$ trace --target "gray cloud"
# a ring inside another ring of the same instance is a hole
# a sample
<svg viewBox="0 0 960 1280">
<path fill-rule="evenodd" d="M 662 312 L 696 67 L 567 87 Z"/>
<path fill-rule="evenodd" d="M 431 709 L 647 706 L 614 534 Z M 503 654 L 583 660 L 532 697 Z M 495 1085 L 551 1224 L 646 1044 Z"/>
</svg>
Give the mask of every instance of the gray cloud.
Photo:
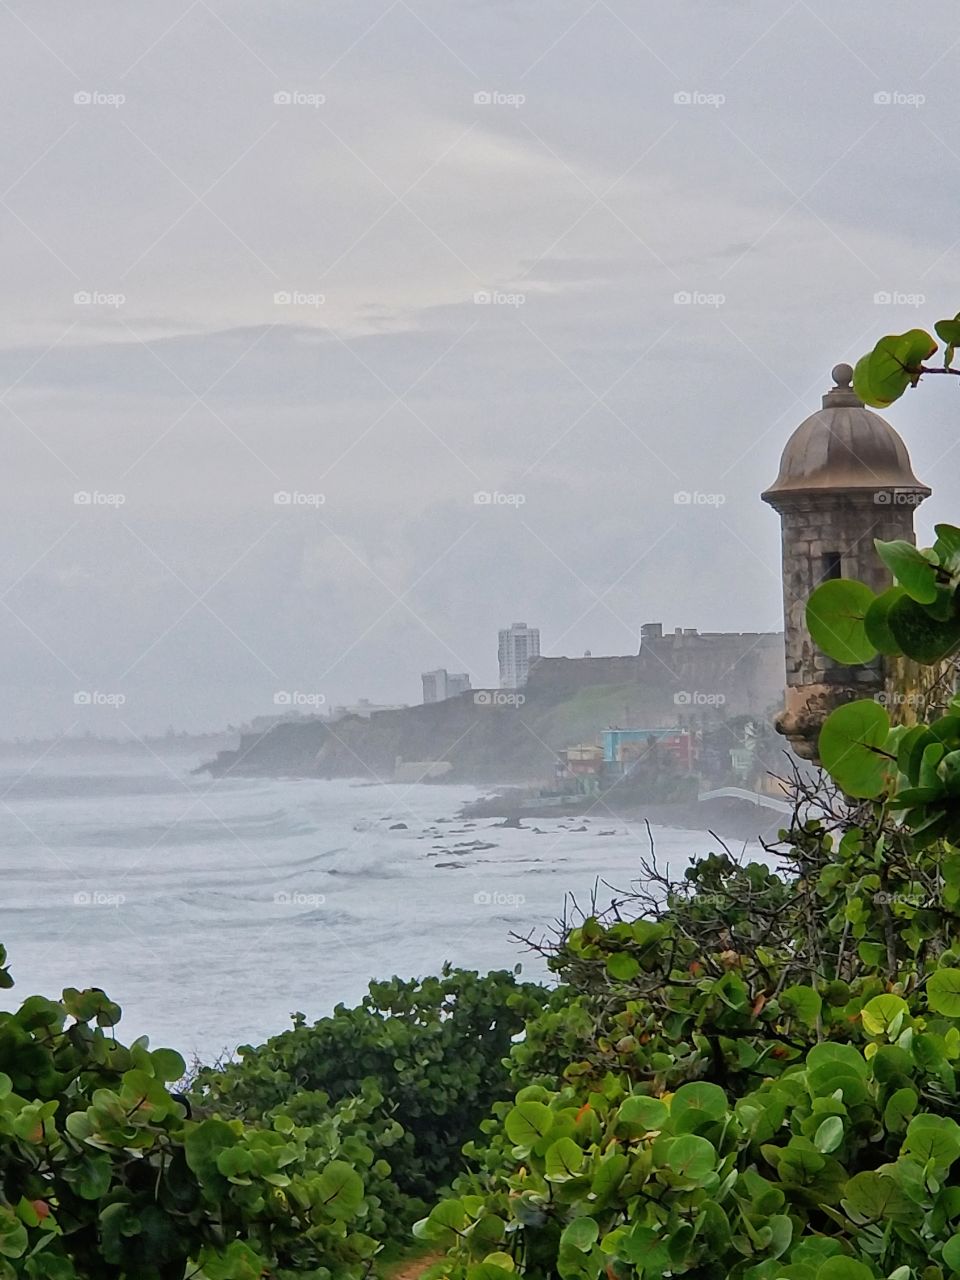
<svg viewBox="0 0 960 1280">
<path fill-rule="evenodd" d="M 238 0 L 178 0 L 176 7 L 12 1 L 4 17 L 4 113 L 19 126 L 0 143 L 4 178 L 0 437 L 4 446 L 1 640 L 6 733 L 48 731 L 75 723 L 74 688 L 126 689 L 125 719 L 135 730 L 207 726 L 269 710 L 274 688 L 317 688 L 333 699 L 416 700 L 421 669 L 447 664 L 493 679 L 497 627 L 519 617 L 540 624 L 551 652 L 629 652 L 642 622 L 765 630 L 779 625 L 778 528 L 756 495 L 772 478 L 786 434 L 818 404 L 833 362 L 856 356 L 881 334 L 957 311 L 959 271 L 953 219 L 958 156 L 949 125 L 959 48 L 943 38 L 954 12 L 941 0 L 905 27 L 900 6 L 696 2 L 467 4 L 383 0 L 322 7 L 293 0 L 277 12 Z M 920 474 L 939 488 L 920 521 L 949 517 L 950 480 L 958 474 L 947 388 L 927 387 L 895 409 Z M 475 506 L 478 489 L 522 494 L 523 505 Z M 323 493 L 320 506 L 277 507 L 275 492 Z M 123 506 L 75 504 L 77 491 L 124 495 Z M 675 492 L 719 493 L 723 503 L 683 507 Z M 925 297 L 923 306 L 874 304 L 882 291 Z M 274 103 L 276 93 L 326 101 Z"/>
</svg>

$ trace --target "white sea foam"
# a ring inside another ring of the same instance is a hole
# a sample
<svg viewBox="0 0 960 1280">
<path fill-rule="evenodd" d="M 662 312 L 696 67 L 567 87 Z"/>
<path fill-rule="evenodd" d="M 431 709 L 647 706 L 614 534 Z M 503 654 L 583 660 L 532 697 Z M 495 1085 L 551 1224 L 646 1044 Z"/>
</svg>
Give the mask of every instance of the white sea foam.
<svg viewBox="0 0 960 1280">
<path fill-rule="evenodd" d="M 244 1042 L 256 1042 L 286 1027 L 295 1009 L 313 1018 L 360 999 L 369 979 L 434 973 L 445 960 L 480 970 L 522 964 L 531 977 L 542 972 L 508 935 L 546 929 L 561 913 L 568 890 L 586 904 L 597 878 L 626 889 L 647 849 L 647 832 L 604 815 L 579 832 L 555 819 L 530 820 L 522 830 L 448 821 L 475 792 L 468 788 L 427 786 L 368 787 L 345 782 L 190 777 L 194 761 L 124 762 L 114 759 L 44 762 L 18 783 L 24 769 L 5 761 L 0 780 L 6 807 L 0 810 L 0 939 L 7 947 L 17 987 L 0 995 L 0 1008 L 10 1008 L 29 993 L 57 994 L 63 986 L 101 986 L 124 1007 L 123 1032 L 208 1058 Z M 657 855 L 677 872 L 695 855 L 713 847 L 706 833 L 656 829 Z M 475 840 L 496 846 L 488 849 L 456 848 Z"/>
</svg>

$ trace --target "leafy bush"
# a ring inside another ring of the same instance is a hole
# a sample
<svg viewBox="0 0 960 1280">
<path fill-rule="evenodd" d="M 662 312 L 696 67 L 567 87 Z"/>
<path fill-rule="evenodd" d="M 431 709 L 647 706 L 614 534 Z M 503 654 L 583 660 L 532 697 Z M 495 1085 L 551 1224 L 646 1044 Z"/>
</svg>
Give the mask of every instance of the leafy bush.
<svg viewBox="0 0 960 1280">
<path fill-rule="evenodd" d="M 690 1275 L 700 1280 L 920 1280 L 960 1275 L 960 1189 L 950 1177 L 959 1158 L 960 958 L 952 916 L 938 909 L 960 872 L 960 852 L 918 850 L 907 840 L 879 837 L 862 814 L 864 826 L 808 822 L 791 830 L 787 873 L 721 856 L 703 859 L 675 886 L 648 869 L 649 888 L 631 906 L 644 916 L 629 920 L 622 901 L 605 920 L 590 916 L 544 950 L 576 998 L 534 1019 L 513 1052 L 515 1080 L 528 1082 L 482 1126 L 486 1139 L 467 1145 L 473 1168 L 416 1228 L 419 1238 L 451 1251 L 432 1273 L 461 1280 L 506 1280 L 510 1274 L 567 1280 Z"/>
<path fill-rule="evenodd" d="M 182 1058 L 170 1049 L 150 1050 L 144 1038 L 125 1048 L 113 1036 L 121 1011 L 100 991 L 67 989 L 59 1002 L 32 995 L 13 1013 L 0 1013 L 0 1280 L 133 1280 L 254 1280 L 266 1274 L 279 1280 L 363 1277 L 378 1246 L 368 1229 L 377 1222 L 378 1204 L 365 1196 L 361 1158 L 341 1142 L 340 1131 L 352 1127 L 365 1101 L 346 1102 L 314 1126 L 278 1110 L 262 1128 L 217 1118 L 191 1119 L 182 1099 L 169 1088 L 185 1072 Z M 0 983 L 10 983 L 0 947 Z"/>
<path fill-rule="evenodd" d="M 496 1101 L 510 1095 L 509 1077 L 504 1061 L 527 1018 L 540 1010 L 548 992 L 502 971 L 482 975 L 445 967 L 440 977 L 372 983 L 362 1003 L 352 1010 L 338 1005 L 333 1014 L 308 1026 L 299 1014 L 293 1027 L 258 1048 L 241 1047 L 239 1062 L 199 1073 L 193 1092 L 198 1103 L 254 1122 L 277 1107 L 309 1119 L 329 1105 L 362 1093 L 383 1103 L 370 1109 L 351 1137 L 372 1154 L 375 1183 L 390 1228 L 409 1225 L 429 1200 L 462 1169 L 461 1148 Z"/>
</svg>

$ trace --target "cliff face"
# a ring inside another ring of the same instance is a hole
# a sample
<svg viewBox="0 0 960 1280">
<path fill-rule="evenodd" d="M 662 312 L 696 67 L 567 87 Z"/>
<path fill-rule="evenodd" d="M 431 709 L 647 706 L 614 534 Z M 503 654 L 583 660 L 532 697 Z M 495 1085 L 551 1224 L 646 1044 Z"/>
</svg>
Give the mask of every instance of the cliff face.
<svg viewBox="0 0 960 1280">
<path fill-rule="evenodd" d="M 318 717 L 303 721 L 278 724 L 263 732 L 242 734 L 238 750 L 221 751 L 205 770 L 217 776 L 310 776 L 314 774 L 317 755 L 321 749 L 327 732 L 324 721 Z"/>
<path fill-rule="evenodd" d="M 398 762 L 448 760 L 453 766 L 444 780 L 489 783 L 517 778 L 541 777 L 552 770 L 555 754 L 530 731 L 529 702 L 519 706 L 477 702 L 473 691 L 442 702 L 376 713 L 368 720 L 350 716 L 331 725 L 316 761 L 316 772 L 323 777 L 361 776 L 389 780 Z"/>
<path fill-rule="evenodd" d="M 778 633 L 714 633 L 645 638 L 640 654 L 605 658 L 543 658 L 533 667 L 526 687 L 515 695 L 506 691 L 471 691 L 443 702 L 374 713 L 370 718 L 348 717 L 331 723 L 319 720 L 278 725 L 262 736 L 245 738 L 238 752 L 220 754 L 213 770 L 220 773 L 287 774 L 391 780 L 398 762 L 424 762 L 443 760 L 452 765 L 444 780 L 482 784 L 544 780 L 551 775 L 558 750 L 577 741 L 591 740 L 608 724 L 659 729 L 682 723 L 698 725 L 741 714 L 763 714 L 783 698 L 783 639 Z"/>
</svg>

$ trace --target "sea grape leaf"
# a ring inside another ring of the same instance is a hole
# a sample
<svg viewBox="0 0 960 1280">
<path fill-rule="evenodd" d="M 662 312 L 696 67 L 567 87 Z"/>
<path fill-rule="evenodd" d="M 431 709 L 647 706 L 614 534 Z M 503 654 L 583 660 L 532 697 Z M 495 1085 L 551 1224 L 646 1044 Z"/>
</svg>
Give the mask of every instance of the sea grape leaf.
<svg viewBox="0 0 960 1280">
<path fill-rule="evenodd" d="M 905 593 L 902 587 L 894 586 L 877 596 L 868 608 L 864 620 L 864 629 L 867 640 L 883 655 L 898 655 L 901 651 L 899 645 L 890 628 L 888 617 L 890 609 Z"/>
<path fill-rule="evenodd" d="M 861 1018 L 864 1029 L 871 1035 L 889 1035 L 890 1039 L 895 1039 L 909 1013 L 908 1005 L 901 997 L 891 994 L 884 994 L 873 998 L 862 1009 Z"/>
<path fill-rule="evenodd" d="M 574 1177 L 579 1173 L 583 1163 L 584 1153 L 581 1147 L 569 1137 L 560 1137 L 547 1148 L 545 1159 L 545 1176 L 549 1182 L 562 1182 Z"/>
<path fill-rule="evenodd" d="M 882 541 L 875 538 L 874 543 L 878 555 L 907 595 L 920 604 L 932 604 L 936 598 L 936 568 L 913 544 L 905 540 Z"/>
<path fill-rule="evenodd" d="M 660 1099 L 642 1096 L 631 1096 L 626 1098 L 620 1106 L 617 1116 L 618 1122 L 628 1127 L 631 1131 L 643 1133 L 662 1129 L 670 1115 L 670 1111 Z"/>
<path fill-rule="evenodd" d="M 886 710 L 875 701 L 864 699 L 842 705 L 833 711 L 823 725 L 819 739 L 819 752 L 824 767 L 846 794 L 860 798 L 873 798 L 883 793 L 893 761 L 886 745 L 890 730 L 890 722 Z"/>
<path fill-rule="evenodd" d="M 637 958 L 626 952 L 615 952 L 607 958 L 606 965 L 607 971 L 611 977 L 621 981 L 632 981 L 640 972 L 641 967 Z"/>
<path fill-rule="evenodd" d="M 960 1017 L 960 969 L 940 967 L 930 977 L 927 984 L 927 994 L 928 1006 L 933 1012 L 949 1017 Z"/>
<path fill-rule="evenodd" d="M 785 989 L 781 995 L 780 1002 L 785 1012 L 800 1019 L 806 1025 L 811 1027 L 815 1026 L 822 1009 L 822 1000 L 818 993 L 811 987 L 803 985 L 794 985 Z"/>
<path fill-rule="evenodd" d="M 845 665 L 862 665 L 876 656 L 877 650 L 866 634 L 865 621 L 869 609 L 877 597 L 865 583 L 846 579 L 833 579 L 820 584 L 809 597 L 806 608 L 806 624 L 815 643 L 828 656 Z"/>
<path fill-rule="evenodd" d="M 960 619 L 954 618 L 943 621 L 905 594 L 901 598 L 892 603 L 886 615 L 888 627 L 900 650 L 909 657 L 924 664 L 934 664 L 951 655 L 960 645 Z"/>
<path fill-rule="evenodd" d="M 853 383 L 855 392 L 865 404 L 879 408 L 887 407 L 902 396 L 908 386 L 915 385 L 921 375 L 923 362 L 936 352 L 938 344 L 928 332 L 918 329 L 913 329 L 903 334 L 887 335 L 878 342 L 873 350 L 858 361 L 855 367 Z"/>
<path fill-rule="evenodd" d="M 363 1181 L 352 1165 L 343 1160 L 332 1160 L 322 1170 L 315 1185 L 315 1195 L 326 1212 L 336 1219 L 345 1220 L 353 1217 L 362 1206 L 364 1194 Z"/>
<path fill-rule="evenodd" d="M 941 567 L 952 576 L 960 574 L 960 528 L 945 523 L 941 523 L 934 526 L 934 531 L 937 536 L 934 546 Z"/>
<path fill-rule="evenodd" d="M 548 1107 L 541 1103 L 533 1101 L 526 1101 L 518 1104 L 508 1113 L 504 1122 L 505 1131 L 512 1142 L 519 1146 L 531 1146 L 547 1135 L 553 1123 L 553 1114 Z"/>
<path fill-rule="evenodd" d="M 676 1133 L 689 1132 L 697 1126 L 701 1120 L 713 1121 L 722 1119 L 727 1114 L 728 1104 L 724 1090 L 717 1085 L 706 1082 L 694 1082 L 682 1086 L 676 1091 L 671 1101 L 670 1111 Z"/>
</svg>

